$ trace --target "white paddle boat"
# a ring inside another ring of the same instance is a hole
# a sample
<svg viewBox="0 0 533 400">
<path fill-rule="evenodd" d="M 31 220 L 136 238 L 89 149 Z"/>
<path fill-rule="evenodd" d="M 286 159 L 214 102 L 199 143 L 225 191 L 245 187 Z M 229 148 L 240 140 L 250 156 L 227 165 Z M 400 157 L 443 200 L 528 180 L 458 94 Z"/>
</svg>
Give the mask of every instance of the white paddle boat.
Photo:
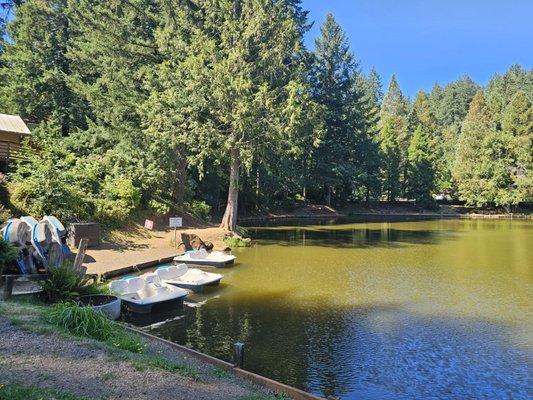
<svg viewBox="0 0 533 400">
<path fill-rule="evenodd" d="M 174 262 L 189 264 L 204 266 L 224 267 L 228 265 L 234 264 L 236 257 L 233 255 L 227 254 L 223 252 L 217 251 L 208 252 L 208 251 L 204 249 L 189 251 L 181 255 L 174 258 Z"/>
<path fill-rule="evenodd" d="M 133 312 L 146 314 L 152 312 L 152 308 L 156 305 L 173 302 L 181 304 L 188 293 L 186 290 L 173 286 L 162 283 L 157 274 L 151 273 L 140 277 L 133 277 L 125 278 L 111 282 L 110 288 L 123 302 L 128 309 Z"/>
<path fill-rule="evenodd" d="M 202 292 L 205 287 L 209 287 L 218 286 L 223 275 L 215 273 L 206 272 L 196 268 L 189 268 L 186 264 L 182 263 L 182 264 L 158 267 L 155 272 L 163 283 L 172 285 L 191 290 L 198 293 Z"/>
</svg>

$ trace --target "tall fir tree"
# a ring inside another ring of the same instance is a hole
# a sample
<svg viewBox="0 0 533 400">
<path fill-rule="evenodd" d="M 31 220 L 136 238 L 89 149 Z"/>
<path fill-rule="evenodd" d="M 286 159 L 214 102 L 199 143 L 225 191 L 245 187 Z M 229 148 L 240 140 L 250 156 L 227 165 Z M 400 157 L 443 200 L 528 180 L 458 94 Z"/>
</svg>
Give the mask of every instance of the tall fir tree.
<svg viewBox="0 0 533 400">
<path fill-rule="evenodd" d="M 469 205 L 484 206 L 494 201 L 494 192 L 491 177 L 494 167 L 491 140 L 496 137 L 496 125 L 488 108 L 483 94 L 480 90 L 472 100 L 469 110 L 462 127 L 456 154 L 453 172 L 453 176 L 457 184 L 459 197 Z"/>
<path fill-rule="evenodd" d="M 72 131 L 85 123 L 85 104 L 74 92 L 69 81 L 72 65 L 66 54 L 72 34 L 72 28 L 69 22 L 66 0 L 27 0 L 15 8 L 16 17 L 8 26 L 8 31 L 11 41 L 5 48 L 2 58 L 2 67 L 0 71 L 0 78 L 4 83 L 0 89 L 0 95 L 5 101 L 6 111 L 20 115 L 27 120 L 34 122 L 51 121 L 60 129 L 63 135 L 67 135 Z"/>
<path fill-rule="evenodd" d="M 495 75 L 489 82 L 486 87 L 485 92 L 489 109 L 498 127 L 501 127 L 501 120 L 504 112 L 512 97 L 520 90 L 524 91 L 531 101 L 533 98 L 533 69 L 527 70 L 516 64 L 510 67 L 503 75 Z"/>
<path fill-rule="evenodd" d="M 502 131 L 503 141 L 505 145 L 506 162 L 506 170 L 510 178 L 507 186 L 500 188 L 496 202 L 503 205 L 514 205 L 524 202 L 529 202 L 533 201 L 533 104 L 524 91 L 518 91 L 512 98 L 505 110 L 502 117 Z"/>
<path fill-rule="evenodd" d="M 408 113 L 409 105 L 400 88 L 395 76 L 393 75 L 387 92 L 383 99 L 381 106 L 380 117 L 380 128 L 379 139 L 382 163 L 382 171 L 383 187 L 388 201 L 395 201 L 400 194 L 403 194 L 407 175 L 407 167 L 408 163 L 407 156 L 409 144 L 408 119 Z"/>
<path fill-rule="evenodd" d="M 375 68 L 372 68 L 367 77 L 361 74 L 356 81 L 363 96 L 361 104 L 363 117 L 364 127 L 360 134 L 359 154 L 357 158 L 361 172 L 359 178 L 361 195 L 367 202 L 372 198 L 379 198 L 381 192 L 380 175 L 379 171 L 380 167 L 379 135 L 380 106 L 383 95 L 382 90 L 381 79 Z"/>
<path fill-rule="evenodd" d="M 335 20 L 332 14 L 328 14 L 320 30 L 320 35 L 315 42 L 314 64 L 312 70 L 312 77 L 314 100 L 322 106 L 325 131 L 324 136 L 316 152 L 316 163 L 317 167 L 316 176 L 320 177 L 320 187 L 323 191 L 323 197 L 327 204 L 345 202 L 351 194 L 353 187 L 353 180 L 358 174 L 357 163 L 358 131 L 364 130 L 364 124 L 361 104 L 363 95 L 355 83 L 358 75 L 358 66 L 349 48 L 346 37 L 342 29 Z"/>
<path fill-rule="evenodd" d="M 77 94 L 87 101 L 91 110 L 89 127 L 78 133 L 69 143 L 77 153 L 86 157 L 101 159 L 106 166 L 101 172 L 115 177 L 126 176 L 142 192 L 142 206 L 158 205 L 181 198 L 185 184 L 183 172 L 184 157 L 180 157 L 175 141 L 157 131 L 158 126 L 148 122 L 147 111 L 144 107 L 152 91 L 147 86 L 156 64 L 162 60 L 155 42 L 155 31 L 165 16 L 158 0 L 136 0 L 112 2 L 104 0 L 69 0 L 69 14 L 75 33 L 67 55 L 74 65 L 71 81 Z"/>
<path fill-rule="evenodd" d="M 440 138 L 437 132 L 437 121 L 435 117 L 427 94 L 421 91 L 417 95 L 413 104 L 413 108 L 410 117 L 410 129 L 412 133 L 408 153 L 407 195 L 415 199 L 417 203 L 423 206 L 431 206 L 433 202 L 431 195 L 435 187 L 435 163 L 441 155 L 435 152 L 440 142 Z"/>
<path fill-rule="evenodd" d="M 154 77 L 154 89 L 147 104 L 152 111 L 153 124 L 171 132 L 186 145 L 189 155 L 188 160 L 202 171 L 208 162 L 228 167 L 227 205 L 221 224 L 222 228 L 234 230 L 236 226 L 239 196 L 242 186 L 242 171 L 251 169 L 254 160 L 265 149 L 284 149 L 284 156 L 291 157 L 299 153 L 299 134 L 303 126 L 307 126 L 306 106 L 308 89 L 301 54 L 303 47 L 301 19 L 295 18 L 295 3 L 266 1 L 208 0 L 189 7 L 175 0 L 168 9 L 169 16 L 164 27 L 158 31 L 158 46 L 164 53 L 164 60 L 157 66 Z"/>
<path fill-rule="evenodd" d="M 435 144 L 434 151 L 436 155 L 435 163 L 436 175 L 436 189 L 439 193 L 443 193 L 449 195 L 453 195 L 456 190 L 452 176 L 452 171 L 457 145 L 462 123 L 468 111 L 470 103 L 479 88 L 468 76 L 464 76 L 450 83 L 442 88 L 436 85 L 430 94 L 429 99 L 438 127 L 437 131 L 440 138 Z"/>
</svg>

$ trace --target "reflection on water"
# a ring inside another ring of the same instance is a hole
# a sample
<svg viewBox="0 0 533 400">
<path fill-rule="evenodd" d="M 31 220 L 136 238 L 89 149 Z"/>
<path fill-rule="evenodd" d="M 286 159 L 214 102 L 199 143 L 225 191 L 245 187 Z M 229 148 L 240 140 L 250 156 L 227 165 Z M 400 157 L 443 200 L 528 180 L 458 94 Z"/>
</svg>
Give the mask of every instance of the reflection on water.
<svg viewBox="0 0 533 400">
<path fill-rule="evenodd" d="M 238 265 L 224 271 L 224 286 L 198 300 L 210 299 L 202 306 L 182 309 L 183 318 L 165 324 L 154 330 L 157 334 L 224 359 L 230 359 L 232 342 L 242 341 L 246 344 L 245 367 L 250 370 L 324 396 L 335 396 L 345 399 L 403 399 L 528 398 L 528 369 L 532 360 L 531 322 L 529 315 L 533 258 L 533 223 L 520 221 L 472 221 L 442 220 L 436 221 L 323 225 L 255 228 L 249 230 L 257 240 L 255 247 L 238 250 Z"/>
</svg>

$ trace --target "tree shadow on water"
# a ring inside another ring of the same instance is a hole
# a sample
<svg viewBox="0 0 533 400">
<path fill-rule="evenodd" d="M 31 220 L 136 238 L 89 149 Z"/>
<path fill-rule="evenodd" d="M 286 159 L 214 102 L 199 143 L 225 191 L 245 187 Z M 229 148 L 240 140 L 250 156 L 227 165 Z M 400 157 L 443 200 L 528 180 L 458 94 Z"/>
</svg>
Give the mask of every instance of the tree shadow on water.
<svg viewBox="0 0 533 400">
<path fill-rule="evenodd" d="M 283 230 L 278 230 L 258 229 L 249 231 L 252 238 L 262 245 L 309 246 L 317 246 L 347 248 L 361 248 L 382 247 L 389 248 L 402 247 L 406 245 L 429 244 L 433 245 L 438 244 L 445 240 L 453 240 L 458 236 L 454 231 L 432 230 L 406 230 L 391 228 L 381 229 L 359 228 L 360 229 L 342 230 L 311 230 L 305 229 Z"/>
<path fill-rule="evenodd" d="M 455 399 L 472 398 L 527 398 L 529 353 L 508 343 L 509 327 L 498 322 L 438 315 L 424 316 L 410 311 L 400 303 L 376 303 L 337 307 L 333 302 L 321 297 L 295 301 L 288 291 L 269 290 L 264 293 L 255 293 L 235 301 L 222 297 L 201 307 L 185 310 L 185 318 L 160 328 L 157 334 L 215 356 L 231 361 L 232 344 L 238 341 L 245 343 L 245 368 L 260 374 L 323 396 L 333 396 L 343 399 L 402 399 L 425 398 Z"/>
</svg>

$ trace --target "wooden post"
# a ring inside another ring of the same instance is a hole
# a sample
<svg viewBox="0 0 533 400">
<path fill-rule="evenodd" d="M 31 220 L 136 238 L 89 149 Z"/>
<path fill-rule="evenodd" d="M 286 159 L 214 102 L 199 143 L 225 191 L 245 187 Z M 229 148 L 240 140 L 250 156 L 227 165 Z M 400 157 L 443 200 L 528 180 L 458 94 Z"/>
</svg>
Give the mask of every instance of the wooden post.
<svg viewBox="0 0 533 400">
<path fill-rule="evenodd" d="M 244 343 L 239 342 L 235 342 L 237 343 L 234 343 L 233 361 L 234 367 L 238 368 L 243 369 L 244 363 Z"/>
<path fill-rule="evenodd" d="M 11 298 L 13 289 L 14 281 L 14 276 L 10 275 L 9 275 L 5 277 L 4 289 L 3 294 L 3 300 L 7 300 Z"/>
<path fill-rule="evenodd" d="M 88 239 L 83 237 L 80 241 L 78 248 L 78 251 L 75 258 L 73 266 L 74 270 L 79 271 L 81 270 L 81 268 L 84 258 L 86 250 L 88 243 Z"/>
</svg>

